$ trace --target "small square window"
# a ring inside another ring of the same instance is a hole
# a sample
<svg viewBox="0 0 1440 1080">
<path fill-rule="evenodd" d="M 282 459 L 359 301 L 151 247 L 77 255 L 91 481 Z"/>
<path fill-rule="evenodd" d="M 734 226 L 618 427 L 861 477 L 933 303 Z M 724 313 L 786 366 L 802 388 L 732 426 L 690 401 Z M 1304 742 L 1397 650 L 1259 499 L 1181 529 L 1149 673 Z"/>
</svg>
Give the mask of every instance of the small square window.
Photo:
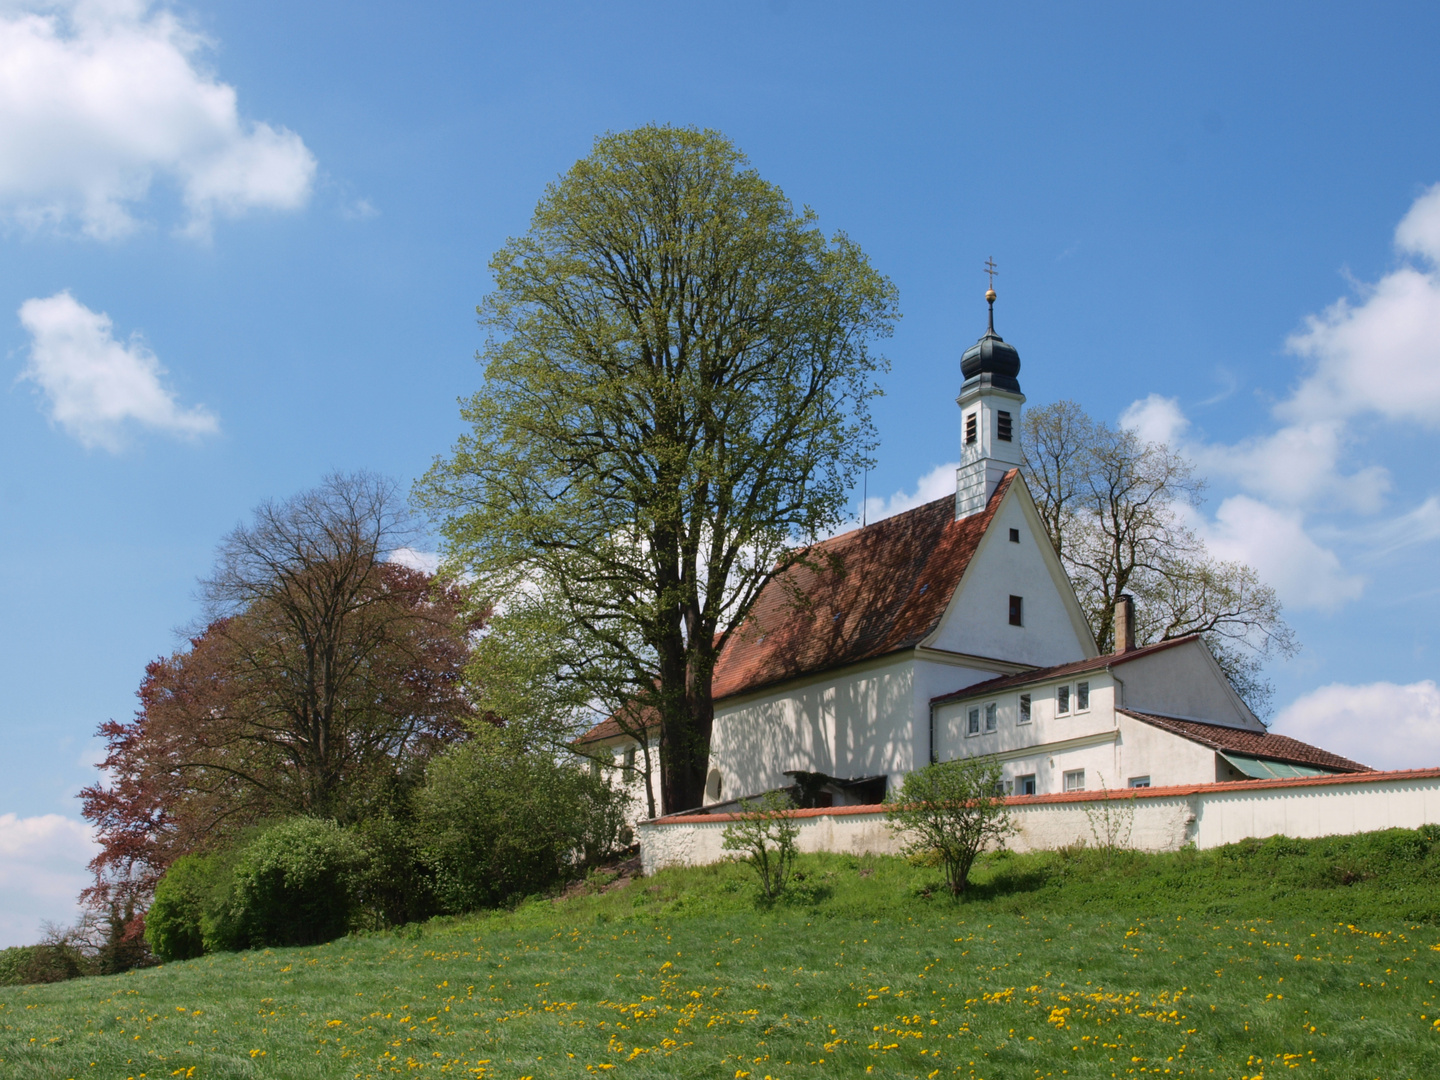
<svg viewBox="0 0 1440 1080">
<path fill-rule="evenodd" d="M 1029 774 L 1016 777 L 1015 782 L 1015 789 L 1017 794 L 1024 795 L 1035 795 L 1037 791 L 1036 778 L 1035 774 Z"/>
<path fill-rule="evenodd" d="M 1085 771 L 1081 769 L 1063 772 L 1063 789 L 1067 792 L 1085 791 Z"/>
<path fill-rule="evenodd" d="M 968 710 L 967 721 L 967 734 L 974 735 L 980 733 L 980 710 L 977 706 Z"/>
<path fill-rule="evenodd" d="M 1009 598 L 1009 624 L 1015 626 L 1023 626 L 1023 597 L 1012 595 Z"/>
<path fill-rule="evenodd" d="M 1031 722 L 1031 695 L 1027 693 L 1019 695 L 1019 712 L 1018 723 L 1027 724 Z"/>
<path fill-rule="evenodd" d="M 973 412 L 966 416 L 965 431 L 965 443 L 968 445 L 976 443 L 978 432 L 977 414 Z"/>
<path fill-rule="evenodd" d="M 1001 441 L 1012 441 L 1012 419 L 1011 414 L 1007 411 L 997 411 L 997 439 Z"/>
<path fill-rule="evenodd" d="M 1075 707 L 1076 711 L 1086 711 L 1089 707 L 1089 688 L 1088 681 L 1077 682 L 1075 689 Z"/>
<path fill-rule="evenodd" d="M 1129 777 L 1128 787 L 1133 788 L 1149 788 L 1151 784 L 1150 778 L 1147 774 L 1146 776 Z"/>
<path fill-rule="evenodd" d="M 1018 528 L 1010 528 L 1008 535 L 1009 541 L 1018 544 L 1020 541 L 1020 532 Z"/>
<path fill-rule="evenodd" d="M 1071 704 L 1070 689 L 1069 685 L 1063 685 L 1056 688 L 1056 711 L 1057 715 L 1069 714 Z"/>
<path fill-rule="evenodd" d="M 985 732 L 993 732 L 997 730 L 997 703 L 990 703 L 985 706 Z"/>
</svg>

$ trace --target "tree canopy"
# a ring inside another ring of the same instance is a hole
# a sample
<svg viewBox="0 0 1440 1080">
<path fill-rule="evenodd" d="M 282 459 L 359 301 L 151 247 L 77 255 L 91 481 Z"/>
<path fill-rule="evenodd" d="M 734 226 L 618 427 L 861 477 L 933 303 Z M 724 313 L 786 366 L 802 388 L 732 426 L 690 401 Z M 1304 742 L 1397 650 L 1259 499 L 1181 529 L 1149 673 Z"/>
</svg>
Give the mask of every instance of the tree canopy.
<svg viewBox="0 0 1440 1080">
<path fill-rule="evenodd" d="M 1139 645 L 1199 633 L 1239 693 L 1256 714 L 1266 716 L 1273 691 L 1263 676 L 1263 663 L 1274 656 L 1292 656 L 1298 647 L 1275 592 L 1246 564 L 1213 558 L 1186 518 L 1199 503 L 1204 487 L 1188 461 L 1166 445 L 1146 442 L 1130 430 L 1117 430 L 1090 417 L 1073 401 L 1062 401 L 1026 412 L 1023 443 L 1026 477 L 1045 527 L 1070 576 L 1102 653 L 1114 650 L 1114 606 L 1123 593 L 1136 600 L 1136 640 Z"/>
<path fill-rule="evenodd" d="M 222 542 L 214 574 L 203 585 L 209 621 L 182 650 L 148 664 L 134 720 L 101 724 L 107 779 L 82 791 L 83 815 L 97 826 L 102 847 L 92 865 L 97 875 L 96 898 L 109 902 L 115 892 L 145 894 L 175 857 L 232 839 L 239 831 L 269 817 L 307 815 L 348 821 L 363 817 L 411 767 L 463 735 L 470 708 L 460 685 L 468 644 L 458 591 L 437 587 L 428 575 L 386 559 L 403 538 L 404 507 L 389 481 L 360 474 L 328 477 L 320 487 L 283 502 L 265 502 Z"/>
<path fill-rule="evenodd" d="M 867 407 L 886 362 L 870 348 L 897 319 L 895 290 L 843 233 L 824 236 L 811 209 L 796 210 L 779 189 L 761 178 L 733 144 L 714 131 L 652 126 L 598 138 L 592 152 L 546 189 L 525 234 L 509 241 L 490 261 L 496 285 L 477 310 L 489 337 L 478 358 L 485 364 L 483 387 L 462 406 L 469 430 L 417 487 L 419 498 L 442 519 L 449 564 L 473 576 L 484 598 L 534 594 L 563 617 L 567 637 L 581 639 L 590 664 L 566 663 L 555 676 L 591 679 L 602 670 L 610 690 L 602 699 L 632 701 L 658 716 L 664 808 L 676 810 L 701 802 L 712 719 L 711 674 L 720 652 L 770 577 L 803 556 L 803 543 L 841 523 L 853 479 L 867 466 L 876 439 Z"/>
</svg>

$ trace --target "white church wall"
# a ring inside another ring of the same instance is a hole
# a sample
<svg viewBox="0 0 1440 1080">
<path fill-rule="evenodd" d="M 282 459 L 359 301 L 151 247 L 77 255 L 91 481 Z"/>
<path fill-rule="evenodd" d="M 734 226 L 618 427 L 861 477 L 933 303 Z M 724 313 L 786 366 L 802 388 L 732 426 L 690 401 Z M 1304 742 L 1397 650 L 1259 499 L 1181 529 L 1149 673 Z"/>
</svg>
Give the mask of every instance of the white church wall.
<svg viewBox="0 0 1440 1080">
<path fill-rule="evenodd" d="M 1118 672 L 1122 682 L 1121 707 L 1171 716 L 1260 730 L 1264 729 L 1233 693 L 1202 643 L 1197 640 L 1153 653 L 1123 663 Z"/>
<path fill-rule="evenodd" d="M 611 764 L 600 764 L 602 774 L 611 787 L 628 795 L 630 800 L 626 816 L 627 823 L 633 828 L 637 823 L 650 817 L 646 792 L 644 768 L 644 755 L 637 740 L 622 736 L 605 744 L 613 756 Z M 661 778 L 658 743 L 656 738 L 650 746 L 650 778 L 657 809 L 661 802 Z M 630 768 L 623 767 L 628 748 L 634 748 L 634 765 Z"/>
<path fill-rule="evenodd" d="M 710 768 L 720 771 L 721 787 L 718 797 L 707 791 L 707 803 L 756 794 L 790 784 L 785 770 L 815 771 L 846 778 L 903 774 L 914 768 L 917 738 L 929 736 L 917 726 L 915 663 L 911 652 L 824 673 L 807 681 L 785 684 L 769 692 L 717 702 L 710 752 Z"/>
<path fill-rule="evenodd" d="M 1050 543 L 1042 534 L 1037 535 L 1016 488 L 1010 488 L 965 573 L 956 595 L 927 645 L 938 649 L 1043 667 L 1080 660 L 1094 654 L 1093 642 L 1087 646 L 1061 591 L 1071 586 L 1056 579 L 1053 559 L 1047 559 L 1040 545 Z M 1023 597 L 1022 626 L 1009 625 L 1009 596 Z M 1008 539 L 1010 529 L 1019 529 L 1020 543 Z"/>
<path fill-rule="evenodd" d="M 1152 787 L 1212 783 L 1217 780 L 1215 752 L 1208 747 L 1122 715 L 1118 719 L 1121 773 L 1119 786 L 1126 786 L 1132 777 L 1148 776 Z"/>
<path fill-rule="evenodd" d="M 1154 788 L 1112 795 L 1111 812 L 1132 815 L 1127 846 L 1146 851 L 1176 850 L 1190 842 L 1203 849 L 1271 835 L 1306 837 L 1353 834 L 1395 827 L 1412 828 L 1440 822 L 1440 769 L 1349 776 Z M 1096 843 L 1092 822 L 1098 826 L 1102 800 L 1093 793 L 1007 800 L 1018 832 L 1007 845 L 1017 851 L 1044 850 L 1077 843 Z M 884 810 L 851 807 L 794 812 L 800 833 L 797 844 L 802 852 L 827 851 L 859 855 L 899 853 L 901 841 L 886 828 Z M 654 820 L 640 825 L 642 863 L 647 874 L 670 866 L 709 864 L 728 857 L 721 847 L 723 830 L 732 815 Z"/>
</svg>

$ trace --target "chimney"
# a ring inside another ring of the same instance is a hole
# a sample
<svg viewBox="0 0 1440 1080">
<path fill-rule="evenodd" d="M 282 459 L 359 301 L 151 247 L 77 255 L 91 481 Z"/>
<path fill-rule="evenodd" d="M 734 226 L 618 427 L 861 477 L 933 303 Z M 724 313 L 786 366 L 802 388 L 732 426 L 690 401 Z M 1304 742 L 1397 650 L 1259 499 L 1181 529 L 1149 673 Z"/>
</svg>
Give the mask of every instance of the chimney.
<svg viewBox="0 0 1440 1080">
<path fill-rule="evenodd" d="M 1135 649 L 1135 614 L 1133 597 L 1128 594 L 1119 594 L 1114 611 L 1114 653 L 1118 655 L 1126 653 Z"/>
</svg>

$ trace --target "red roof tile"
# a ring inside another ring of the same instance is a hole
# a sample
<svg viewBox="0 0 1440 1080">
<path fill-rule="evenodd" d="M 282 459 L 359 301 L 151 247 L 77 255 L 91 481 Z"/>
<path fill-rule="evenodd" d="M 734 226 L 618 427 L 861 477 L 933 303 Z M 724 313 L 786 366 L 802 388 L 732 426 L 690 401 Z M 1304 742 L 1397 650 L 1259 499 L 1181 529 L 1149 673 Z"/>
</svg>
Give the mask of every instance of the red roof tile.
<svg viewBox="0 0 1440 1080">
<path fill-rule="evenodd" d="M 932 705 L 1045 681 L 1103 669 L 1112 664 L 1120 664 L 1197 639 L 1198 635 L 1188 635 L 1131 650 L 1122 654 L 1108 654 L 1045 668 L 1039 668 L 1018 674 L 991 678 L 931 699 Z"/>
<path fill-rule="evenodd" d="M 660 726 L 659 712 L 652 708 L 646 707 L 641 709 L 639 715 L 629 721 L 623 729 L 615 714 L 588 730 L 576 741 L 581 744 L 600 741 L 624 735 L 629 736 L 641 726 L 639 721 L 643 718 L 646 733 L 658 732 Z"/>
<path fill-rule="evenodd" d="M 985 511 L 957 521 L 952 495 L 814 545 L 808 554 L 815 565 L 797 566 L 769 582 L 757 599 L 748 618 L 723 648 L 713 676 L 712 695 L 716 701 L 811 673 L 823 671 L 915 646 L 935 629 L 1016 471 L 1012 469 L 997 487 Z"/>
<path fill-rule="evenodd" d="M 1120 709 L 1120 713 L 1201 744 L 1213 750 L 1349 773 L 1370 772 L 1369 767 L 1287 736 L 1189 720 L 1180 720 L 1159 715 Z"/>
</svg>

